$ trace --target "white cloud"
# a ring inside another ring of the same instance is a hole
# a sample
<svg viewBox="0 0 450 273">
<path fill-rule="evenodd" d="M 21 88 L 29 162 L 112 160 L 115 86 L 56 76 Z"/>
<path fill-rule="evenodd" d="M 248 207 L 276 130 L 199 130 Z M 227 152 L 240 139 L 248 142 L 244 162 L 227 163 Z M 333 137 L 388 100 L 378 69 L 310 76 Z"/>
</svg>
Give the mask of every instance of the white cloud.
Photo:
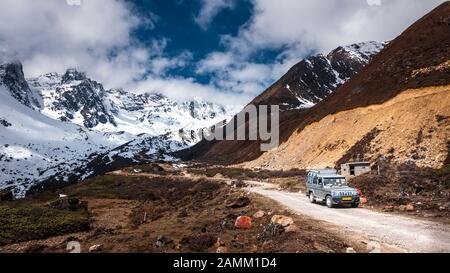
<svg viewBox="0 0 450 273">
<path fill-rule="evenodd" d="M 141 92 L 158 92 L 170 97 L 178 99 L 180 101 L 185 101 L 194 98 L 200 98 L 212 102 L 222 104 L 222 105 L 233 106 L 240 108 L 252 98 L 251 96 L 231 93 L 230 90 L 225 91 L 221 91 L 213 86 L 200 84 L 191 78 L 171 77 L 164 78 L 154 77 L 149 77 L 146 79 L 138 82 L 132 88 Z"/>
<path fill-rule="evenodd" d="M 37 1 L 17 0 L 1 0 L 0 5 L 0 40 L 7 51 L 15 53 L 19 59 L 23 61 L 27 76 L 34 76 L 52 71 L 61 72 L 69 67 L 76 67 L 98 77 L 107 83 L 116 77 L 109 76 L 102 72 L 114 73 L 120 79 L 120 69 L 125 69 L 124 73 L 137 73 L 143 69 L 148 53 L 131 38 L 131 31 L 140 24 L 140 19 L 132 14 L 123 2 L 103 0 L 83 0 L 80 5 L 75 5 L 74 1 L 68 2 L 56 0 Z"/>
<path fill-rule="evenodd" d="M 192 53 L 187 51 L 175 56 L 169 56 L 164 52 L 170 40 L 164 38 L 156 39 L 149 37 L 150 47 L 142 45 L 131 36 L 137 26 L 157 27 L 158 20 L 165 20 L 152 14 L 145 18 L 136 17 L 128 1 L 118 0 L 52 0 L 40 1 L 18 0 L 0 0 L 0 51 L 13 52 L 23 62 L 26 76 L 35 76 L 52 71 L 63 72 L 70 67 L 75 67 L 102 82 L 108 87 L 122 87 L 129 90 L 154 91 L 181 99 L 199 96 L 208 100 L 225 103 L 245 103 L 275 81 L 293 65 L 312 51 L 326 52 L 339 45 L 368 40 L 382 41 L 392 39 L 413 22 L 443 1 L 439 0 L 320 0 L 252 0 L 254 8 L 252 17 L 240 30 L 237 36 L 222 36 L 224 51 L 212 52 L 197 64 L 197 73 L 213 75 L 210 85 L 199 84 L 193 79 L 166 75 L 168 70 L 186 66 L 192 62 Z M 234 8 L 236 0 L 201 1 L 202 7 L 195 21 L 205 29 L 221 10 Z M 253 57 L 264 49 L 284 50 L 275 60 L 264 63 L 255 62 Z"/>
<path fill-rule="evenodd" d="M 154 58 L 151 61 L 148 65 L 148 69 L 155 75 L 163 76 L 169 68 L 170 69 L 171 69 L 185 66 L 192 61 L 193 57 L 192 53 L 188 51 L 185 51 L 180 54 L 176 56 L 172 57 L 164 57 L 162 56 Z"/>
<path fill-rule="evenodd" d="M 236 3 L 236 0 L 200 0 L 201 2 L 201 9 L 198 15 L 196 16 L 195 21 L 203 30 L 206 30 L 213 19 L 221 10 L 226 9 L 233 9 Z"/>
<path fill-rule="evenodd" d="M 164 52 L 169 41 L 165 38 L 155 39 L 149 37 L 150 46 L 144 46 L 132 37 L 132 32 L 138 27 L 154 28 L 160 18 L 152 13 L 144 19 L 133 14 L 133 7 L 121 0 L 52 0 L 40 1 L 18 0 L 0 0 L 0 52 L 5 59 L 8 52 L 24 63 L 24 70 L 28 78 L 51 72 L 63 73 L 68 68 L 73 67 L 85 72 L 91 77 L 101 82 L 108 88 L 121 87 L 131 91 L 139 92 L 156 91 L 180 100 L 200 96 L 207 100 L 224 103 L 249 100 L 238 94 L 235 96 L 222 92 L 215 87 L 196 83 L 192 78 L 184 79 L 166 75 L 167 70 L 183 67 L 189 64 L 193 57 L 191 52 L 185 51 L 175 56 L 169 56 Z M 217 7 L 205 8 L 203 15 L 213 14 Z"/>
<path fill-rule="evenodd" d="M 371 0 L 370 5 L 364 0 L 280 0 L 276 1 L 268 0 L 253 0 L 255 12 L 249 23 L 244 26 L 237 37 L 224 37 L 224 43 L 231 48 L 245 53 L 266 48 L 277 48 L 281 46 L 285 46 L 299 50 L 308 50 L 312 49 L 326 52 L 339 45 L 371 40 L 383 41 L 393 39 L 411 24 L 433 8 L 445 1 L 441 0 L 392 0 L 383 2 Z"/>
<path fill-rule="evenodd" d="M 380 41 L 385 41 L 393 39 L 415 21 L 444 1 L 440 0 L 392 0 L 388 1 L 374 0 L 264 0 L 252 0 L 254 7 L 254 12 L 249 22 L 242 26 L 237 36 L 222 35 L 222 42 L 226 49 L 222 52 L 214 52 L 205 57 L 198 65 L 198 73 L 214 72 L 213 83 L 217 86 L 224 89 L 239 90 L 256 95 L 263 91 L 266 87 L 278 79 L 296 63 L 312 52 L 327 53 L 338 46 L 371 40 Z M 256 64 L 252 61 L 254 56 L 264 50 L 273 50 L 284 49 L 276 59 L 263 64 Z"/>
</svg>

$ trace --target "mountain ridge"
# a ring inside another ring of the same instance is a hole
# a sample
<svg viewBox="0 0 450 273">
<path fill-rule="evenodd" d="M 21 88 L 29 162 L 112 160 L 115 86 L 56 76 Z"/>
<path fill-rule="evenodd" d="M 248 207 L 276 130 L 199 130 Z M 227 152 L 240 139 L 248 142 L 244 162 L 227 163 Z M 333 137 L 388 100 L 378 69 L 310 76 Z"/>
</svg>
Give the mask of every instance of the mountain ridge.
<svg viewBox="0 0 450 273">
<path fill-rule="evenodd" d="M 331 164 L 332 166 L 342 158 L 353 158 L 359 153 L 369 161 L 376 162 L 379 157 L 388 157 L 393 164 L 401 164 L 405 163 L 438 168 L 443 164 L 448 153 L 448 133 L 445 129 L 448 124 L 449 109 L 448 88 L 450 81 L 450 34 L 449 30 L 450 18 L 450 1 L 439 6 L 416 22 L 390 43 L 358 74 L 328 97 L 315 106 L 292 118 L 288 127 L 281 130 L 289 131 L 289 135 L 283 142 L 278 151 L 274 150 L 256 159 L 252 158 L 246 166 L 265 166 L 269 168 L 309 167 L 313 168 Z M 403 97 L 405 91 L 414 92 L 424 92 L 424 96 L 411 97 L 409 101 L 397 105 L 404 107 L 404 112 L 397 112 L 392 106 L 389 113 L 380 114 L 375 120 L 366 121 L 364 129 L 353 127 L 359 124 L 358 111 L 362 109 L 371 109 L 378 105 L 384 105 Z M 325 131 L 316 127 L 329 128 L 330 132 L 340 131 L 344 128 L 349 132 L 353 132 L 362 139 L 355 139 L 351 133 L 346 139 L 339 135 L 324 139 Z M 377 130 L 381 132 L 365 142 L 366 151 L 358 151 L 352 148 L 373 130 Z M 347 119 L 352 120 L 354 125 L 345 124 L 338 117 L 343 113 L 348 113 Z M 428 148 L 424 146 L 420 136 L 429 130 L 427 137 Z M 437 89 L 442 93 L 425 95 L 430 90 Z M 387 117 L 399 123 L 393 123 L 386 119 Z M 309 133 L 317 132 L 313 139 Z M 322 143 L 316 143 L 317 139 L 322 139 Z M 423 100 L 423 104 L 417 103 L 417 100 Z M 340 152 L 333 155 L 332 150 Z M 394 128 L 403 128 L 403 132 Z M 327 150 L 326 145 L 334 149 Z M 244 156 L 241 161 L 247 161 Z M 341 124 L 339 129 L 336 124 Z"/>
<path fill-rule="evenodd" d="M 320 101 L 312 107 L 296 111 L 283 111 L 280 116 L 280 140 L 281 144 L 289 140 L 292 134 L 303 131 L 308 125 L 318 122 L 329 115 L 358 108 L 383 103 L 395 97 L 404 90 L 447 85 L 450 81 L 450 64 L 449 60 L 450 34 L 448 30 L 450 19 L 450 2 L 445 2 L 419 20 L 407 29 L 398 37 L 387 44 L 381 52 L 374 56 L 370 63 L 366 66 L 349 81 L 339 87 L 325 99 Z M 187 159 L 192 158 L 216 162 L 219 154 L 221 164 L 234 164 L 255 160 L 263 154 L 259 149 L 260 141 L 250 141 L 225 141 L 201 142 L 186 151 L 181 152 L 181 156 Z M 279 81 L 261 95 L 268 95 L 266 101 L 271 102 L 271 98 L 283 97 L 287 94 L 285 86 Z M 271 159 L 274 163 L 278 157 L 282 157 L 285 155 L 274 152 Z M 295 151 L 296 147 L 289 147 L 290 151 Z M 261 100 L 261 96 L 255 99 L 257 103 Z M 292 100 L 292 94 L 287 98 Z"/>
<path fill-rule="evenodd" d="M 176 160 L 166 154 L 195 144 L 199 139 L 198 131 L 228 117 L 228 109 L 216 104 L 198 100 L 178 103 L 160 94 L 144 94 L 138 95 L 117 89 L 105 90 L 101 84 L 89 78 L 85 74 L 74 69 L 68 69 L 65 74 L 51 73 L 26 81 L 21 62 L 1 62 L 0 71 L 0 171 L 0 189 L 13 187 L 16 197 L 22 197 L 27 193 L 52 188 L 60 187 L 125 166 L 157 160 Z"/>
<path fill-rule="evenodd" d="M 385 44 L 371 41 L 345 46 L 340 46 L 333 50 L 327 55 L 320 54 L 309 57 L 299 62 L 277 81 L 248 104 L 251 105 L 280 105 L 280 126 L 286 128 L 293 128 L 290 124 L 303 112 L 308 110 L 328 96 L 343 83 L 357 74 L 361 68 L 365 66 Z M 226 164 L 255 158 L 262 154 L 258 148 L 260 141 L 201 141 L 191 148 L 176 153 L 176 155 L 186 160 L 194 158 L 200 160 L 215 161 Z M 287 139 L 291 132 L 287 130 L 280 130 L 280 141 Z M 337 69 L 341 72 L 334 70 L 333 65 Z M 360 54 L 354 51 L 361 50 Z M 217 158 L 217 154 L 222 155 Z"/>
</svg>

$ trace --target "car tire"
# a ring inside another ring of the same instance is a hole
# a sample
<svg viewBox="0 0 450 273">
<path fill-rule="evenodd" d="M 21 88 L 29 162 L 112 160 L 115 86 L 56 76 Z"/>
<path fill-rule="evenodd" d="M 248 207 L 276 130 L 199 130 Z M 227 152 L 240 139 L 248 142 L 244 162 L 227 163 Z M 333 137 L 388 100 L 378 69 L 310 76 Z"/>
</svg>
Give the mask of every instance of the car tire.
<svg viewBox="0 0 450 273">
<path fill-rule="evenodd" d="M 326 198 L 326 206 L 329 208 L 333 208 L 334 206 L 332 200 L 332 198 L 329 194 Z"/>
<path fill-rule="evenodd" d="M 316 203 L 316 201 L 312 192 L 310 192 L 309 195 L 309 201 L 312 203 Z"/>
<path fill-rule="evenodd" d="M 358 208 L 359 207 L 359 203 L 352 203 L 351 206 L 353 208 Z"/>
</svg>

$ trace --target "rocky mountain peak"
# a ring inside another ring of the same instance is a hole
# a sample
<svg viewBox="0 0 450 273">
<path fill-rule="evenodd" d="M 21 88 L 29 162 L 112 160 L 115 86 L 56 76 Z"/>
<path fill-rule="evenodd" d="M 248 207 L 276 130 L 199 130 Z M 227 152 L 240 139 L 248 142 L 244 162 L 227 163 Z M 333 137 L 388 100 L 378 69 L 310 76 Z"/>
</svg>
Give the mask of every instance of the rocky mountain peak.
<svg viewBox="0 0 450 273">
<path fill-rule="evenodd" d="M 23 68 L 21 63 L 17 61 L 13 62 L 6 62 L 0 63 L 0 85 L 5 86 L 7 90 L 11 93 L 11 96 L 18 100 L 23 104 L 29 107 L 39 107 L 39 100 L 31 90 L 26 80 L 23 72 Z"/>
<path fill-rule="evenodd" d="M 345 46 L 341 46 L 335 49 L 326 55 L 320 54 L 309 57 L 301 61 L 291 68 L 283 77 L 254 100 L 251 104 L 279 104 L 281 108 L 285 110 L 309 108 L 313 106 L 328 96 L 340 86 L 356 74 L 371 61 L 372 57 L 376 55 L 386 44 L 371 41 Z"/>
<path fill-rule="evenodd" d="M 80 72 L 78 71 L 74 68 L 69 68 L 62 77 L 62 83 L 67 83 L 73 81 L 82 81 L 87 79 L 86 75 L 84 72 Z"/>
</svg>

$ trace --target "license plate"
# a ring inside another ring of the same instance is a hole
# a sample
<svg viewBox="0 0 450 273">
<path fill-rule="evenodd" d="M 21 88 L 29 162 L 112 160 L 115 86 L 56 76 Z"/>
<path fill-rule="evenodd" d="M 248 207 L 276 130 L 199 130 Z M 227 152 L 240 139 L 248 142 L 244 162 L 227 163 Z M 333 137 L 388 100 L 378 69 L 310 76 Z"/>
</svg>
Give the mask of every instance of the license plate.
<svg viewBox="0 0 450 273">
<path fill-rule="evenodd" d="M 352 201 L 352 197 L 344 197 L 343 196 L 342 201 Z"/>
</svg>

